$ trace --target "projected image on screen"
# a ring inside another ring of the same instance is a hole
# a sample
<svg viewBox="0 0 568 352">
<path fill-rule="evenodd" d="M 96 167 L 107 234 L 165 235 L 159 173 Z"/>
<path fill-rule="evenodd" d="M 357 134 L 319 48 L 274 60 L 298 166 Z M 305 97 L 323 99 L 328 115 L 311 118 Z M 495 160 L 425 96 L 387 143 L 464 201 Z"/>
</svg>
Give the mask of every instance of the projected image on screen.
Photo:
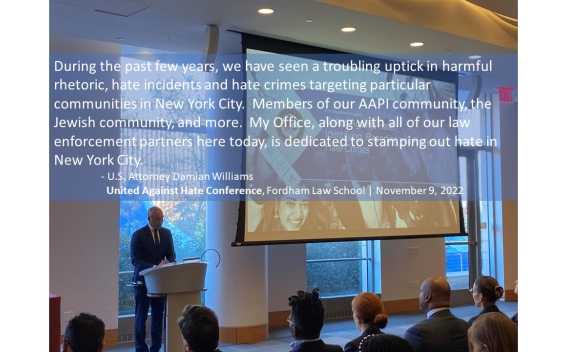
<svg viewBox="0 0 568 352">
<path fill-rule="evenodd" d="M 260 84 L 260 89 L 247 91 L 247 134 L 264 139 L 267 148 L 247 148 L 246 172 L 255 176 L 249 186 L 265 190 L 264 195 L 252 195 L 246 203 L 245 241 L 281 241 L 395 237 L 454 234 L 460 232 L 458 203 L 461 190 L 458 185 L 457 151 L 454 142 L 456 130 L 451 124 L 456 115 L 456 84 L 406 74 L 385 72 L 370 64 L 364 69 L 342 70 L 340 66 L 324 65 L 325 61 L 318 61 L 320 71 L 312 71 L 314 60 L 277 55 L 251 53 L 247 57 L 248 63 L 257 61 L 289 64 L 299 70 L 295 72 L 248 72 L 246 79 Z M 303 63 L 309 72 L 301 71 Z"/>
</svg>

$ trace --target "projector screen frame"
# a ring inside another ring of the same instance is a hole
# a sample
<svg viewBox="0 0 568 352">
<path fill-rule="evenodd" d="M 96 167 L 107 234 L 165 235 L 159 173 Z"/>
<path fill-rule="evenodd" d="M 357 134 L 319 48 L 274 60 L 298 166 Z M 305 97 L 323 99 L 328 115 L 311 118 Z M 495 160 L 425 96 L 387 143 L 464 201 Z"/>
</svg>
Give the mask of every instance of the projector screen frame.
<svg viewBox="0 0 568 352">
<path fill-rule="evenodd" d="M 246 216 L 247 200 L 239 201 L 237 228 L 235 240 L 231 245 L 236 247 L 245 246 L 308 243 L 353 241 L 370 240 L 384 240 L 430 238 L 460 236 L 468 236 L 465 230 L 465 224 L 461 197 L 459 196 L 457 213 L 459 233 L 430 233 L 409 235 L 401 233 L 405 229 L 391 229 L 395 234 L 372 237 L 372 231 L 380 231 L 380 229 L 354 229 L 332 230 L 339 232 L 350 233 L 349 237 L 341 236 L 330 238 L 307 238 L 303 239 L 258 241 L 245 240 L 246 228 Z M 348 56 L 354 60 L 364 60 L 368 62 L 399 62 L 397 61 L 371 56 L 343 52 L 301 44 L 249 34 L 242 33 L 242 52 L 245 57 L 249 49 L 296 57 L 313 59 L 314 55 L 321 55 L 338 54 L 337 57 L 344 57 Z M 446 82 L 455 84 L 455 95 L 457 99 L 458 81 L 458 72 L 439 71 L 437 72 L 413 72 L 412 76 Z M 247 156 L 246 150 L 242 155 L 242 172 L 246 174 Z M 243 123 L 243 136 L 247 136 L 247 124 Z M 247 187 L 246 181 L 242 181 L 241 187 Z M 459 170 L 456 159 L 456 172 L 459 176 Z M 246 71 L 243 71 L 244 80 L 246 80 Z M 307 236 L 314 231 L 306 231 Z M 245 102 L 247 98 L 247 92 L 245 91 Z M 396 235 L 397 231 L 402 234 Z M 340 60 L 335 62 L 342 63 Z"/>
</svg>

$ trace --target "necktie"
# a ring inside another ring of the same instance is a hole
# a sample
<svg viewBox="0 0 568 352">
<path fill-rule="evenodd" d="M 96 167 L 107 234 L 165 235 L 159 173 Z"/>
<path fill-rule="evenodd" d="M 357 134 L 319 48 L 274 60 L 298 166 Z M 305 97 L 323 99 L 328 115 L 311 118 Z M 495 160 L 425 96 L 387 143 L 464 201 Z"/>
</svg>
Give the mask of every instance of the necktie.
<svg viewBox="0 0 568 352">
<path fill-rule="evenodd" d="M 157 247 L 160 243 L 158 231 L 157 229 L 153 229 L 153 235 L 154 243 Z"/>
</svg>

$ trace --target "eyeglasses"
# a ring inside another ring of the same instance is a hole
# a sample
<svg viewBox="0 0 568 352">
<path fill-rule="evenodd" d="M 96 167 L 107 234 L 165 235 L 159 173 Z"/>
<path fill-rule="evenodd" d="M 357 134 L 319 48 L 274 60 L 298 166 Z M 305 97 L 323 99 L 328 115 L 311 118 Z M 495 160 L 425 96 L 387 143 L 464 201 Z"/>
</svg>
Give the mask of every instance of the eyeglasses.
<svg viewBox="0 0 568 352">
<path fill-rule="evenodd" d="M 296 325 L 289 319 L 291 318 L 287 318 L 287 322 L 292 325 Z"/>
</svg>

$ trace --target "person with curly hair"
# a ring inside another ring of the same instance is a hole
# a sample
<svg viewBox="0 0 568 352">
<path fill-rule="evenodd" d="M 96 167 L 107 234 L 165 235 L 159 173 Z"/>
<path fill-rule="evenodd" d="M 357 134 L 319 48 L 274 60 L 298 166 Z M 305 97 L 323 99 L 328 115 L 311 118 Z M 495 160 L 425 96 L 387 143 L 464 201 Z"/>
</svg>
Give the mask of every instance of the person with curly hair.
<svg viewBox="0 0 568 352">
<path fill-rule="evenodd" d="M 315 288 L 312 292 L 298 291 L 296 295 L 289 297 L 289 304 L 291 307 L 291 312 L 288 320 L 290 332 L 295 341 L 290 344 L 292 348 L 291 352 L 343 352 L 343 349 L 338 345 L 326 344 L 320 337 L 320 332 L 323 327 L 324 317 L 324 308 L 318 293 L 319 289 Z"/>
<path fill-rule="evenodd" d="M 416 352 L 412 344 L 403 338 L 397 335 L 381 333 L 382 334 L 373 334 L 365 336 L 360 343 L 359 347 L 358 352 Z"/>
</svg>

